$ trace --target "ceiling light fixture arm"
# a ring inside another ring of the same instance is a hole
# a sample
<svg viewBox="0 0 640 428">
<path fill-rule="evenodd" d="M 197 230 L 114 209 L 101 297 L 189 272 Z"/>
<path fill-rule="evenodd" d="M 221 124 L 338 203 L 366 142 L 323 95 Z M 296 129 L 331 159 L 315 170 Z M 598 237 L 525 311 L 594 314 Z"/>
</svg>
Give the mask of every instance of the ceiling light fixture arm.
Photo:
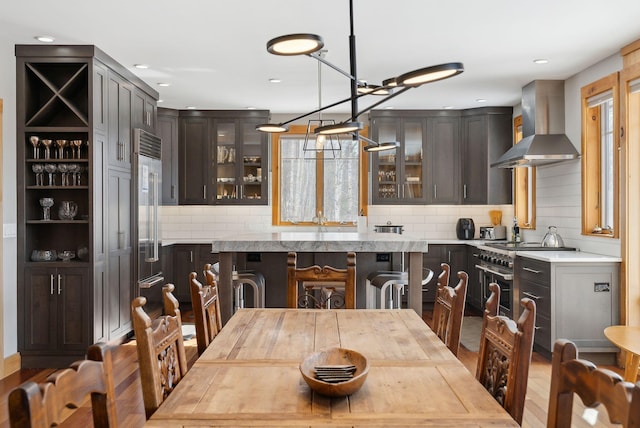
<svg viewBox="0 0 640 428">
<path fill-rule="evenodd" d="M 352 118 L 351 116 L 350 121 L 355 121 L 358 117 L 367 112 L 386 102 L 392 98 L 403 93 L 412 88 L 411 86 L 406 86 L 408 87 L 403 87 L 399 90 L 397 90 L 389 95 L 359 112 L 352 113 Z M 380 88 L 392 88 L 389 86 L 385 87 Z"/>
<path fill-rule="evenodd" d="M 356 78 L 352 75 L 341 69 L 337 66 L 333 64 L 320 55 L 322 51 L 318 51 L 320 52 L 316 52 L 308 54 L 306 55 L 317 60 L 333 69 L 337 71 L 351 80 L 356 81 Z"/>
</svg>

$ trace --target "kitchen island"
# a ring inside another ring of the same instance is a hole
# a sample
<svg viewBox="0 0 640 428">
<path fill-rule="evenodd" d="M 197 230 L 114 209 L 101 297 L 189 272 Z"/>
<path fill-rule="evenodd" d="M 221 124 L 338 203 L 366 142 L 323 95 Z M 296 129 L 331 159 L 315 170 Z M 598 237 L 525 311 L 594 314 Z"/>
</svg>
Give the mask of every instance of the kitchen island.
<svg viewBox="0 0 640 428">
<path fill-rule="evenodd" d="M 428 252 L 428 242 L 424 239 L 404 234 L 382 233 L 303 232 L 278 232 L 276 233 L 256 233 L 226 236 L 214 239 L 212 245 L 212 252 L 219 253 L 220 261 L 220 271 L 219 284 L 221 303 L 221 313 L 224 324 L 230 318 L 233 312 L 233 296 L 232 275 L 234 254 L 238 252 L 280 252 L 284 253 L 292 251 L 302 253 L 346 253 L 352 251 L 358 253 L 395 252 L 408 253 L 409 292 L 408 297 L 408 306 L 422 316 L 422 254 Z M 286 278 L 282 278 L 282 287 L 286 287 Z"/>
</svg>

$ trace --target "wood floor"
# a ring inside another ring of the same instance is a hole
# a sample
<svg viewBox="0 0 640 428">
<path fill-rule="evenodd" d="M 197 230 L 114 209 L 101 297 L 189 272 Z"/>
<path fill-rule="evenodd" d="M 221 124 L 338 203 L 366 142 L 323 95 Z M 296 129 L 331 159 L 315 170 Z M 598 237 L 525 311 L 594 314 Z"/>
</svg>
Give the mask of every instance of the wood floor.
<svg viewBox="0 0 640 428">
<path fill-rule="evenodd" d="M 115 348 L 113 353 L 118 420 L 120 427 L 130 428 L 143 427 L 145 420 L 145 416 L 138 370 L 135 339 Z M 550 362 L 539 354 L 534 353 L 530 370 L 523 425 L 525 427 L 545 427 L 550 383 Z M 9 427 L 7 408 L 7 395 L 14 387 L 27 380 L 42 382 L 54 369 L 29 369 L 13 374 L 0 381 L 0 427 Z M 92 426 L 89 401 L 66 420 L 62 427 L 87 427 Z M 458 357 L 475 376 L 477 353 L 469 351 L 461 345 Z M 585 408 L 577 397 L 574 402 L 573 427 L 587 427 L 591 426 L 579 418 Z M 190 367 L 197 357 L 196 340 L 194 338 L 184 341 Z M 610 426 L 604 409 L 598 417 L 598 427 Z M 424 317 L 429 325 L 431 313 L 426 312 Z M 621 373 L 619 368 L 607 367 Z"/>
</svg>

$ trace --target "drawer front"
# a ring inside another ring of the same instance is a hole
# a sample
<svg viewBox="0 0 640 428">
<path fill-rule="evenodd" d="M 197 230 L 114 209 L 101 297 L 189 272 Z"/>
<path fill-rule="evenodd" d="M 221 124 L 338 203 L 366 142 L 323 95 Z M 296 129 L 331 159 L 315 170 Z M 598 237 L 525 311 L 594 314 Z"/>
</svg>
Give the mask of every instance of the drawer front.
<svg viewBox="0 0 640 428">
<path fill-rule="evenodd" d="M 536 302 L 536 311 L 537 315 L 542 315 L 549 318 L 551 314 L 551 298 L 550 288 L 539 283 L 526 280 L 520 280 L 519 295 L 520 299 L 525 298 L 529 298 Z"/>
<path fill-rule="evenodd" d="M 547 262 L 521 257 L 516 257 L 516 266 L 515 273 L 519 278 L 521 280 L 526 280 L 540 283 L 550 285 L 550 276 L 551 264 Z"/>
<path fill-rule="evenodd" d="M 545 316 L 537 314 L 536 319 L 536 324 L 534 336 L 534 344 L 543 348 L 548 351 L 551 351 L 551 342 L 552 338 L 551 331 L 551 323 L 549 318 Z"/>
</svg>

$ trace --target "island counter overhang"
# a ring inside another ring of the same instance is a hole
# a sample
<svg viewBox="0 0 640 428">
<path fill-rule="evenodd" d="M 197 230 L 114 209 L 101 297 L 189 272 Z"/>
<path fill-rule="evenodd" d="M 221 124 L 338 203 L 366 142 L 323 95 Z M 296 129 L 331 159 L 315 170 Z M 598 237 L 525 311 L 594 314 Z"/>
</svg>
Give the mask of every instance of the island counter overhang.
<svg viewBox="0 0 640 428">
<path fill-rule="evenodd" d="M 231 277 L 234 252 L 350 252 L 399 252 L 408 253 L 409 292 L 408 297 L 408 306 L 422 316 L 422 288 L 421 284 L 423 264 L 422 255 L 428 252 L 428 244 L 427 240 L 406 234 L 380 233 L 300 232 L 276 232 L 272 233 L 257 233 L 232 235 L 215 238 L 212 243 L 212 253 L 219 253 L 220 263 L 219 287 L 221 303 L 221 313 L 224 324 L 233 315 L 233 290 Z M 283 279 L 283 286 L 286 286 L 286 279 Z"/>
</svg>

